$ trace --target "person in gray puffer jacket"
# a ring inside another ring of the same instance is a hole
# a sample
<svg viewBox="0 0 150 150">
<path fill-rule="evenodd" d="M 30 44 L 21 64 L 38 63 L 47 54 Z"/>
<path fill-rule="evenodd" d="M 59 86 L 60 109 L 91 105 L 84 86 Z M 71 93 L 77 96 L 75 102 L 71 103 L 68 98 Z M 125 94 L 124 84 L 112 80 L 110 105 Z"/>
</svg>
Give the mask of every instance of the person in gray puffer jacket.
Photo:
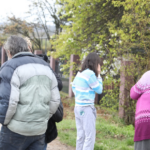
<svg viewBox="0 0 150 150">
<path fill-rule="evenodd" d="M 53 116 L 49 119 L 47 129 L 45 135 L 45 145 L 44 150 L 48 149 L 47 148 L 47 144 L 54 140 L 57 136 L 58 135 L 56 123 L 57 121 L 57 123 L 62 121 L 63 119 L 63 105 L 60 99 L 60 103 L 58 108 L 55 114 L 53 114 Z M 55 75 L 56 78 L 58 83 L 58 87 L 59 91 L 61 91 L 63 87 L 63 85 L 60 77 L 52 70 Z M 29 51 L 32 53 L 33 53 L 32 46 L 32 44 L 29 38 L 25 37 L 27 38 L 24 38 L 27 43 Z M 48 62 L 48 56 L 44 54 L 36 54 L 37 57 L 44 60 L 46 62 Z"/>
<path fill-rule="evenodd" d="M 16 36 L 10 36 L 6 42 L 4 48 L 6 52 L 9 59 L 0 69 L 0 123 L 2 124 L 2 128 L 0 134 L 0 150 L 43 150 L 45 142 L 45 132 L 47 128 L 47 124 L 49 119 L 56 111 L 60 103 L 60 96 L 57 84 L 58 84 L 55 76 L 53 72 L 50 68 L 48 64 L 43 60 L 38 58 L 34 55 L 28 51 L 28 47 L 26 42 L 23 38 Z"/>
</svg>

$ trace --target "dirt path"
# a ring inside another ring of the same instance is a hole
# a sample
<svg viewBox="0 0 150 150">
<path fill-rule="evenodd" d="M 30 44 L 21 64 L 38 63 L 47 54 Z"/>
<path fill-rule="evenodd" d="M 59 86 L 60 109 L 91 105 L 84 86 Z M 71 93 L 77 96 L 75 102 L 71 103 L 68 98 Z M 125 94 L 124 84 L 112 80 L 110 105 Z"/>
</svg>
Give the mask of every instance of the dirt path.
<svg viewBox="0 0 150 150">
<path fill-rule="evenodd" d="M 75 150 L 75 148 L 71 147 L 61 143 L 59 140 L 59 136 L 58 138 L 49 144 L 48 145 L 47 150 Z"/>
</svg>

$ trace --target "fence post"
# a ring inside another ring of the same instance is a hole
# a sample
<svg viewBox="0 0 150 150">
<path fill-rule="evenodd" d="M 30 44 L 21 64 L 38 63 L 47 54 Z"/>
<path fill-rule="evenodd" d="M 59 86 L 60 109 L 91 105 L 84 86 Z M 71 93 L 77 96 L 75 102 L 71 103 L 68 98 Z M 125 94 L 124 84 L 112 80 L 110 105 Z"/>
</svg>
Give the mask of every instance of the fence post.
<svg viewBox="0 0 150 150">
<path fill-rule="evenodd" d="M 74 95 L 72 91 L 72 86 L 71 85 L 72 79 L 75 74 L 75 70 L 73 70 L 73 65 L 70 66 L 70 70 L 69 83 L 69 97 L 73 97 Z M 71 65 L 72 63 L 76 63 L 79 64 L 80 63 L 79 59 L 80 59 L 79 55 L 76 55 L 72 54 L 70 58 Z"/>
<path fill-rule="evenodd" d="M 40 55 L 44 53 L 43 52 L 42 50 L 34 50 L 34 54 L 36 55 Z"/>
<path fill-rule="evenodd" d="M 55 72 L 56 60 L 57 59 L 54 59 L 51 55 L 50 57 L 50 65 L 54 72 Z"/>
<path fill-rule="evenodd" d="M 126 100 L 129 100 L 130 92 L 130 88 L 134 83 L 134 77 L 132 73 L 133 68 L 132 70 L 132 68 L 134 64 L 133 61 L 123 60 L 122 60 L 121 64 L 122 68 L 121 66 L 120 81 L 121 79 L 120 83 L 120 87 L 119 102 L 119 116 L 120 118 L 124 118 L 126 114 L 125 112 L 125 108 L 122 106 L 128 105 L 128 101 Z M 129 73 L 127 70 L 128 68 L 130 71 Z"/>
</svg>

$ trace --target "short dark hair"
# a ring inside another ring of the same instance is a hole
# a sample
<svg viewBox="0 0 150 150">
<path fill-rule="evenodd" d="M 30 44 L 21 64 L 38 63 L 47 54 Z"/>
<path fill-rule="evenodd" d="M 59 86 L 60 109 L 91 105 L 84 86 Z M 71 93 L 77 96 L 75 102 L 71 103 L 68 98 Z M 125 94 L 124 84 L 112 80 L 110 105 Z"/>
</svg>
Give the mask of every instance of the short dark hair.
<svg viewBox="0 0 150 150">
<path fill-rule="evenodd" d="M 93 71 L 96 75 L 97 77 L 98 75 L 98 70 L 97 72 L 98 63 L 100 65 L 101 64 L 101 60 L 99 56 L 94 52 L 93 53 L 89 53 L 87 57 L 85 59 L 82 65 L 81 72 L 87 69 L 89 69 Z"/>
<path fill-rule="evenodd" d="M 11 55 L 13 56 L 18 53 L 21 52 L 28 52 L 29 50 L 28 49 L 27 42 L 22 38 L 18 36 L 14 35 L 13 35 L 9 37 L 6 42 L 4 46 L 4 48 L 7 52 L 9 50 Z"/>
</svg>

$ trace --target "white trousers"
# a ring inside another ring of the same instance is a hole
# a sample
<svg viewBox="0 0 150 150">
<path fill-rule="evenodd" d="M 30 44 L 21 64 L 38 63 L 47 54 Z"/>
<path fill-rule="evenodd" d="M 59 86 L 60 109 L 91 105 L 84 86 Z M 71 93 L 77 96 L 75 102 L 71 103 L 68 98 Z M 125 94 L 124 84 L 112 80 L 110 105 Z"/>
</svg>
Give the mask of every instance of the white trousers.
<svg viewBox="0 0 150 150">
<path fill-rule="evenodd" d="M 95 139 L 96 135 L 95 122 L 96 124 L 96 110 L 94 106 L 75 106 L 74 112 L 75 114 L 76 123 L 77 133 L 76 146 L 76 150 L 94 150 Z"/>
</svg>

